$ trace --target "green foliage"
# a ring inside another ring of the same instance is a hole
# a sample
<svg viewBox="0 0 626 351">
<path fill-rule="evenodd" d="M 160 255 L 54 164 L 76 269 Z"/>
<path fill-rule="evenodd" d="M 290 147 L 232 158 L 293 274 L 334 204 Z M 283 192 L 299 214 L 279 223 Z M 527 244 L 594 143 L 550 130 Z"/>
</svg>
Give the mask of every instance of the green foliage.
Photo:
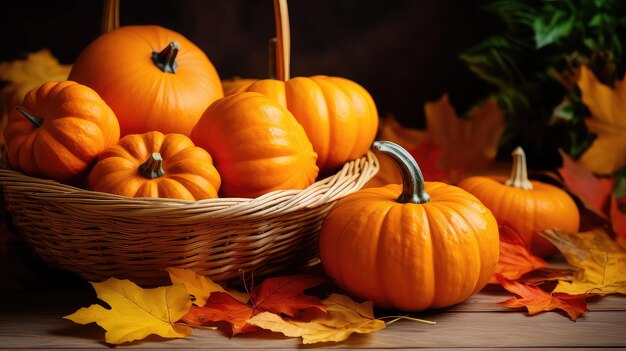
<svg viewBox="0 0 626 351">
<path fill-rule="evenodd" d="M 580 155 L 594 138 L 586 130 L 583 119 L 588 113 L 580 98 L 576 83 L 577 68 L 582 64 L 588 65 L 602 82 L 611 85 L 624 74 L 624 42 L 626 38 L 626 1 L 612 0 L 493 0 L 486 4 L 485 9 L 496 14 L 504 28 L 501 34 L 487 38 L 462 54 L 461 58 L 476 75 L 493 86 L 492 96 L 499 102 L 507 121 L 507 129 L 501 143 L 501 153 L 507 155 L 516 145 L 522 145 L 527 151 L 530 160 L 542 160 L 531 166 L 545 168 L 554 168 L 560 160 L 557 149 L 562 148 L 575 157 Z"/>
</svg>

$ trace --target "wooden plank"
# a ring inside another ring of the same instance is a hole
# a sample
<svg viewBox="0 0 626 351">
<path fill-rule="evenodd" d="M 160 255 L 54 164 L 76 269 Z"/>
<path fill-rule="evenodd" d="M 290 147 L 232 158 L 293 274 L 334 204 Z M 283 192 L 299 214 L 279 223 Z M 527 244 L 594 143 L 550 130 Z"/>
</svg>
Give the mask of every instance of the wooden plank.
<svg viewBox="0 0 626 351">
<path fill-rule="evenodd" d="M 381 331 L 368 335 L 354 335 L 348 341 L 338 344 L 330 343 L 316 346 L 353 349 L 440 348 L 535 348 L 626 347 L 626 311 L 600 311 L 585 315 L 576 322 L 571 321 L 559 313 L 549 312 L 530 317 L 520 313 L 503 313 L 493 312 L 471 313 L 447 312 L 435 313 L 426 317 L 436 321 L 438 325 L 430 326 L 408 321 L 400 321 Z M 62 348 L 67 349 L 96 349 L 109 348 L 103 343 L 104 331 L 94 324 L 82 326 L 63 319 L 59 315 L 43 314 L 39 315 L 1 314 L 0 319 L 0 333 L 1 347 L 12 349 Z M 155 337 L 129 345 L 124 348 L 153 349 L 292 349 L 301 347 L 299 339 L 284 337 L 278 334 L 266 333 L 239 336 L 229 338 L 218 331 L 195 330 L 189 338 L 164 341 Z"/>
</svg>

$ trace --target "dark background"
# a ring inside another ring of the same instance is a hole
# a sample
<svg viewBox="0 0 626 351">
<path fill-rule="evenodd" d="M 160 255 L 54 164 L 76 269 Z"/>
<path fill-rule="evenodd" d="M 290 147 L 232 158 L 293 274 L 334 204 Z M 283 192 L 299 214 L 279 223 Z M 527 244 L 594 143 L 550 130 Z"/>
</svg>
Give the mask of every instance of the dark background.
<svg viewBox="0 0 626 351">
<path fill-rule="evenodd" d="M 365 87 L 374 97 L 381 116 L 393 114 L 406 126 L 423 128 L 423 102 L 439 98 L 446 91 L 460 115 L 487 92 L 487 86 L 472 74 L 457 55 L 498 30 L 494 18 L 480 8 L 480 2 L 459 0 L 371 1 L 345 0 L 289 0 L 289 10 L 292 48 L 291 57 L 291 76 L 307 76 L 318 74 L 334 75 L 354 80 Z M 150 1 L 120 0 L 120 21 L 122 25 L 141 24 L 157 24 L 179 32 L 203 49 L 215 66 L 222 79 L 238 76 L 249 78 L 266 78 L 268 70 L 268 41 L 275 33 L 272 0 L 156 0 Z M 3 1 L 3 19 L 0 23 L 0 37 L 3 47 L 0 53 L 0 61 L 19 59 L 26 53 L 48 47 L 62 63 L 71 64 L 83 48 L 99 35 L 103 1 L 98 0 L 82 1 L 59 0 Z"/>
</svg>

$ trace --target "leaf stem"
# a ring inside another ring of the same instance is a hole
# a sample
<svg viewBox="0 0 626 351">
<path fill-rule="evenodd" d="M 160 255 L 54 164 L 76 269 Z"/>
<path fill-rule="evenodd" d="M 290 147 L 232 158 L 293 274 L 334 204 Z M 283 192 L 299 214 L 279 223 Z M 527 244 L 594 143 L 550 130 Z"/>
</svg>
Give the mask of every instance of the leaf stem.
<svg viewBox="0 0 626 351">
<path fill-rule="evenodd" d="M 420 319 L 408 316 L 386 316 L 382 317 L 376 318 L 380 320 L 393 318 L 394 319 L 388 322 L 385 322 L 386 325 L 390 325 L 402 319 L 408 320 L 425 324 L 431 325 L 435 325 L 436 323 L 437 322 Z"/>
</svg>

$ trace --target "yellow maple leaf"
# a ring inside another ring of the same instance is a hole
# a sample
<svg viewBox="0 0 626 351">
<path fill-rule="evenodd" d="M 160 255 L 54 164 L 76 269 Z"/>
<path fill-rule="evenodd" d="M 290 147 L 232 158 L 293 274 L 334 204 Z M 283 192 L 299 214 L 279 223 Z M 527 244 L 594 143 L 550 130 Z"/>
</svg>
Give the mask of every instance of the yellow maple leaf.
<svg viewBox="0 0 626 351">
<path fill-rule="evenodd" d="M 582 155 L 579 162 L 594 173 L 605 175 L 612 174 L 618 169 L 626 165 L 626 120 L 625 116 L 626 106 L 626 78 L 615 82 L 615 86 L 612 88 L 599 82 L 591 70 L 582 65 L 578 82 L 584 103 L 591 112 L 592 118 L 584 119 L 589 130 L 597 135 L 591 146 Z"/>
<path fill-rule="evenodd" d="M 207 277 L 197 274 L 193 270 L 170 267 L 166 269 L 173 284 L 184 284 L 189 294 L 195 298 L 193 304 L 197 306 L 204 306 L 211 293 L 216 292 L 224 292 L 229 294 L 239 301 L 247 303 L 249 297 L 247 294 L 232 290 L 227 290 Z"/>
<path fill-rule="evenodd" d="M 554 230 L 543 231 L 541 234 L 559 249 L 569 263 L 578 268 L 573 277 L 572 282 L 560 281 L 554 291 L 576 295 L 589 293 L 603 295 L 615 293 L 626 294 L 626 252 L 613 241 L 602 228 L 580 233 L 566 233 Z"/>
<path fill-rule="evenodd" d="M 106 281 L 99 283 L 91 283 L 97 293 L 97 297 L 107 303 L 112 309 L 107 309 L 100 305 L 96 304 L 80 309 L 74 313 L 63 317 L 79 324 L 86 324 L 94 322 L 106 330 L 105 337 L 106 342 L 110 344 L 119 344 L 142 339 L 152 334 L 158 335 L 165 338 L 182 338 L 188 336 L 193 330 L 187 326 L 175 324 L 180 318 L 188 312 L 191 306 L 190 298 L 186 288 L 181 284 L 150 289 L 143 289 L 130 281 L 111 278 Z"/>
<path fill-rule="evenodd" d="M 309 322 L 304 322 L 293 320 L 287 320 L 274 313 L 266 312 L 260 313 L 248 320 L 248 323 L 276 332 L 280 332 L 289 337 L 302 337 L 303 343 L 308 344 L 331 341 L 336 342 L 345 340 L 353 333 L 370 333 L 387 327 L 384 322 L 375 318 L 373 312 L 373 306 L 371 302 L 357 303 L 345 295 L 333 294 L 321 302 L 326 306 L 326 313 L 318 315 Z"/>
<path fill-rule="evenodd" d="M 40 51 L 28 54 L 26 59 L 0 63 L 0 79 L 10 83 L 2 90 L 6 93 L 14 93 L 20 102 L 28 91 L 39 86 L 48 81 L 63 81 L 67 80 L 71 67 L 70 65 L 61 65 L 48 49 L 42 49 Z"/>
</svg>

